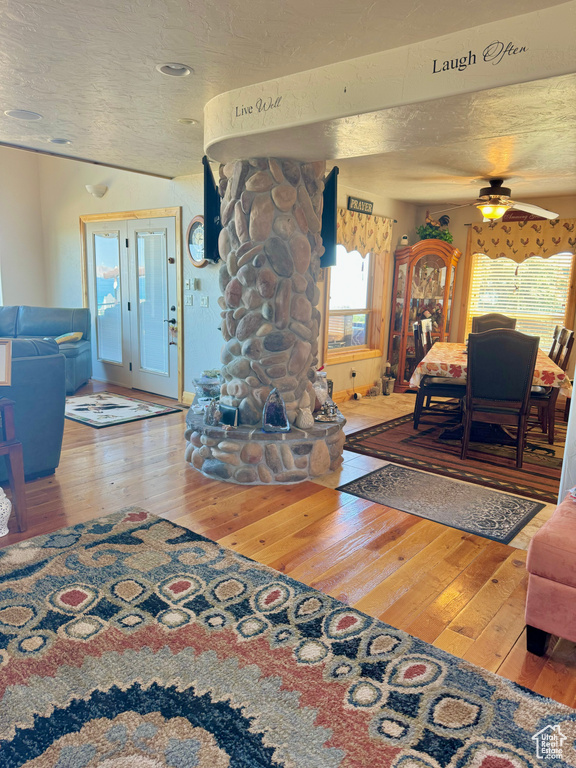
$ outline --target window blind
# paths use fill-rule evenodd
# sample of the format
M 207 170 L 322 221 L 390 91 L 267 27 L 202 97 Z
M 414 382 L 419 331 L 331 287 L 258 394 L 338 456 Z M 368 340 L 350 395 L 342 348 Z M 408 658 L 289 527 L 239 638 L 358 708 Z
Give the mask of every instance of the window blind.
M 474 254 L 472 272 L 470 298 L 466 327 L 466 336 L 470 333 L 473 317 L 494 312 L 517 318 L 516 329 L 524 333 L 540 337 L 540 346 L 545 352 L 550 348 L 555 325 L 564 325 L 573 256 L 571 253 L 560 253 L 545 259 L 534 256 L 519 264 L 507 258 L 492 259 L 482 254 Z

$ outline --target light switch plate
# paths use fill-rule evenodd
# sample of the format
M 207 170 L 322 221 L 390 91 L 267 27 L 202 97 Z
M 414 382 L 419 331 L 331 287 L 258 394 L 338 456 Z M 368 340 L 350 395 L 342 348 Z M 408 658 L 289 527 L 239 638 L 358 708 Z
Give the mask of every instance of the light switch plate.
M 191 281 L 190 279 L 186 279 L 185 282 L 185 290 L 190 290 L 191 286 Z
M 206 309 L 209 305 L 209 296 L 207 295 L 202 295 L 200 298 L 200 306 L 202 307 L 206 307 Z
M 191 294 L 186 294 L 184 298 L 184 302 L 185 306 L 193 306 L 193 295 Z

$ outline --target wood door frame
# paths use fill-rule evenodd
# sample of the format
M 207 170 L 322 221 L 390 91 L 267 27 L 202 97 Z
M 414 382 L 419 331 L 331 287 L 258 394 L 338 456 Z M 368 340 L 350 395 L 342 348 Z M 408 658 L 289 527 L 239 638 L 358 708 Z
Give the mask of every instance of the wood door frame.
M 184 348 L 183 341 L 184 325 L 183 302 L 183 273 L 182 250 L 182 207 L 170 207 L 166 208 L 138 210 L 99 214 L 80 215 L 81 255 L 82 298 L 84 308 L 89 306 L 88 283 L 88 275 L 87 224 L 102 223 L 125 220 L 149 219 L 171 217 L 175 217 L 176 280 L 177 326 L 179 330 L 177 342 L 178 394 L 178 402 L 182 402 L 184 369 Z

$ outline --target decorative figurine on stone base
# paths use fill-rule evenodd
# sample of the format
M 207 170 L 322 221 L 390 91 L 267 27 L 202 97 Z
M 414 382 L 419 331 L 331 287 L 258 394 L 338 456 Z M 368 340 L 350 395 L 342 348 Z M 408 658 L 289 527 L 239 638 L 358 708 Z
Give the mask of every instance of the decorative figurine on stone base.
M 214 398 L 210 402 L 207 406 L 205 411 L 204 420 L 204 424 L 210 426 L 216 426 L 220 423 L 221 413 L 219 409 L 219 405 L 218 400 Z
M 319 411 L 315 415 L 315 421 L 322 422 L 333 422 L 337 421 L 339 417 L 339 413 L 336 404 L 331 400 L 327 400 Z
M 298 410 L 296 418 L 295 423 L 297 427 L 304 430 L 311 429 L 314 425 L 314 417 L 310 409 L 311 408 L 303 408 Z
M 263 430 L 266 432 L 286 432 L 290 431 L 290 425 L 288 420 L 284 401 L 276 388 L 274 388 L 267 397 L 263 411 Z

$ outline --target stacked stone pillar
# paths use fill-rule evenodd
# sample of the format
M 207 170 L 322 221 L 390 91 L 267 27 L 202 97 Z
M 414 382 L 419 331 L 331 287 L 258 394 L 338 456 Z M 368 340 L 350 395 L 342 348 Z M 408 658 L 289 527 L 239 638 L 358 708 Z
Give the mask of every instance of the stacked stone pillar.
M 319 293 L 316 283 L 320 269 L 319 262 L 323 249 L 320 233 L 324 163 L 299 164 L 289 160 L 257 159 L 252 161 L 242 160 L 222 166 L 220 187 L 224 193 L 222 205 L 222 229 L 218 249 L 223 263 L 220 269 L 222 331 L 226 344 L 222 356 L 224 382 L 220 401 L 239 408 L 240 424 L 255 425 L 261 422 L 263 405 L 272 388 L 276 387 L 284 398 L 290 422 L 294 423 L 299 409 L 309 407 L 313 393 L 308 373 L 311 366 L 317 363 L 320 314 L 317 308 Z
M 239 409 L 239 428 L 227 431 L 226 440 L 207 435 L 214 430 L 191 422 L 188 433 L 191 444 L 186 457 L 206 474 L 237 482 L 294 482 L 329 471 L 339 464 L 343 441 L 342 424 L 310 424 L 308 409 L 314 407 L 315 395 L 312 383 L 318 359 L 318 339 L 320 323 L 318 279 L 323 248 L 320 234 L 325 163 L 302 163 L 272 158 L 258 158 L 228 163 L 220 168 L 221 219 L 223 226 L 219 241 L 222 333 L 225 341 L 221 356 L 223 381 L 220 402 Z M 283 434 L 261 433 L 263 406 L 273 387 L 279 391 L 285 401 L 291 432 Z M 288 445 L 298 446 L 295 454 Z

